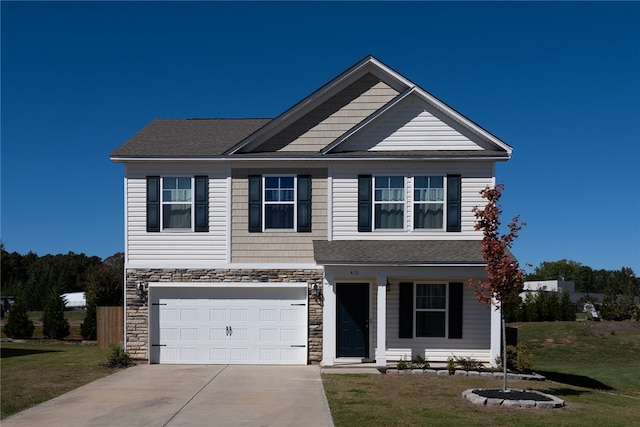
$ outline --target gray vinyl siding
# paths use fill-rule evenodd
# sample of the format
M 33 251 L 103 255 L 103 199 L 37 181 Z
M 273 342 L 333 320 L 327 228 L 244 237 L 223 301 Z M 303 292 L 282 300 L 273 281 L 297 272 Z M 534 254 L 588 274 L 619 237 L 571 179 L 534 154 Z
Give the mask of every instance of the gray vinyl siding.
M 333 170 L 333 209 L 332 234 L 334 239 L 356 239 L 360 240 L 373 239 L 449 239 L 456 238 L 477 239 L 481 238 L 481 232 L 474 230 L 475 219 L 472 209 L 476 206 L 481 206 L 487 203 L 479 194 L 482 189 L 494 183 L 493 174 L 493 164 L 488 162 L 464 163 L 460 162 L 404 163 L 390 161 L 383 163 L 358 164 L 354 163 L 336 165 Z M 357 179 L 359 174 L 370 175 L 397 175 L 404 176 L 460 174 L 462 178 L 462 229 L 460 233 L 448 233 L 444 230 L 438 231 L 412 230 L 412 212 L 411 205 L 412 191 L 407 191 L 407 199 L 405 203 L 406 226 L 404 230 L 381 230 L 369 232 L 358 232 L 357 215 Z M 410 188 L 406 182 L 406 190 Z
M 219 170 L 200 165 L 174 164 L 175 165 L 128 165 L 125 181 L 127 199 L 125 204 L 126 252 L 128 263 L 156 264 L 162 267 L 169 267 L 203 263 L 224 263 L 226 259 L 226 218 L 227 204 L 225 175 Z M 209 232 L 164 232 L 150 233 L 146 231 L 146 175 L 168 176 L 173 174 L 196 175 L 209 175 Z
M 231 258 L 231 262 L 243 264 L 284 263 L 288 264 L 301 263 L 314 263 L 312 240 L 327 239 L 327 170 L 295 169 L 262 169 L 255 170 L 234 171 L 232 181 L 232 192 Z M 310 174 L 312 178 L 312 232 L 299 233 L 295 231 L 269 231 L 250 233 L 248 229 L 248 176 L 252 175 L 279 174 Z
M 364 129 L 336 148 L 335 152 L 346 151 L 365 151 L 440 150 L 468 150 L 475 151 L 485 149 L 495 149 L 486 142 L 475 136 L 458 123 L 445 116 L 426 102 L 413 95 L 403 100 L 397 105 L 384 113 Z
M 490 349 L 491 319 L 491 311 L 485 304 L 478 302 L 472 287 L 466 286 L 467 278 L 460 280 L 450 280 L 450 282 L 460 281 L 465 283 L 463 295 L 463 330 L 462 339 L 433 338 L 425 338 L 403 339 L 398 338 L 399 324 L 399 285 L 395 283 L 391 285 L 391 289 L 387 294 L 387 318 L 386 341 L 388 350 L 407 348 L 412 348 L 412 355 L 418 354 L 425 355 L 425 349 L 449 349 L 454 355 L 456 349 L 465 350 L 486 350 Z M 422 280 L 415 280 L 415 283 L 430 283 L 429 278 Z M 442 279 L 431 281 L 440 283 Z
M 258 147 L 255 151 L 316 152 L 333 142 L 337 138 L 367 117 L 372 114 L 398 95 L 398 92 L 383 82 L 372 74 L 367 74 L 334 96 Z

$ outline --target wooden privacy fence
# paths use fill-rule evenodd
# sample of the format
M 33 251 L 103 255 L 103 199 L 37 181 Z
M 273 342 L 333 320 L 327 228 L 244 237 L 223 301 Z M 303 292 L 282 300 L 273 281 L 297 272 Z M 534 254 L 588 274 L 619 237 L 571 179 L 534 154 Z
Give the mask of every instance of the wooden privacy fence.
M 124 310 L 122 306 L 98 306 L 96 309 L 96 327 L 98 347 L 101 348 L 108 348 L 112 344 L 118 344 L 124 340 Z

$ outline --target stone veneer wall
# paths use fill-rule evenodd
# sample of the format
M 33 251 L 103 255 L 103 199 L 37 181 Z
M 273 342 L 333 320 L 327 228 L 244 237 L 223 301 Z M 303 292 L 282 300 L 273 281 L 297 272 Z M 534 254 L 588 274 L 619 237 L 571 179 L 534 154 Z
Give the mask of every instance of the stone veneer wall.
M 248 283 L 265 282 L 280 283 L 307 282 L 309 290 L 315 283 L 322 290 L 323 276 L 323 270 L 305 269 L 241 269 L 237 270 L 231 269 L 127 269 L 126 276 L 126 349 L 132 358 L 140 360 L 149 360 L 148 335 L 148 305 L 138 296 L 136 288 L 138 283 L 173 282 L 240 283 L 244 282 Z M 309 296 L 308 319 L 309 326 L 308 339 L 308 363 L 320 363 L 322 356 L 322 307 L 321 302 Z

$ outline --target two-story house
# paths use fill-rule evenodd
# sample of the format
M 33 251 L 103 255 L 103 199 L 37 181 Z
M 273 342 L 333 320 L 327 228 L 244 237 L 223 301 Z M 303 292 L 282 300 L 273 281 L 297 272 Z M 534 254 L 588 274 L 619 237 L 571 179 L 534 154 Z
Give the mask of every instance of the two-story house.
M 431 361 L 441 361 L 454 354 L 493 363 L 500 347 L 500 314 L 477 301 L 468 279 L 485 277 L 481 248 L 482 233 L 474 229 L 473 207 L 485 205 L 479 191 L 495 183 L 495 164 L 510 159 L 511 147 L 375 58 L 369 55 L 274 119 L 156 119 L 111 153 L 112 161 L 124 164 L 126 284 L 125 344 L 132 356 L 153 363 L 296 364 L 319 363 L 329 366 L 345 361 L 375 361 L 380 367 L 400 357 L 419 354 Z

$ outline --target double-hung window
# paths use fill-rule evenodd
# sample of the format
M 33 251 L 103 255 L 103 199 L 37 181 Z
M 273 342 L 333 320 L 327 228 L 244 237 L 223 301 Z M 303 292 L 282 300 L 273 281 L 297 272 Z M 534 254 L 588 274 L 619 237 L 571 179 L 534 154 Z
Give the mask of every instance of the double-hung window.
M 296 221 L 294 213 L 296 200 L 295 199 L 295 176 L 264 176 L 264 207 L 265 229 L 294 229 Z
M 403 176 L 376 176 L 374 180 L 374 221 L 375 229 L 400 229 L 404 228 L 405 183 Z
M 461 339 L 463 335 L 463 306 L 464 284 L 460 282 L 436 283 L 425 281 L 417 282 L 400 282 L 399 287 L 399 304 L 398 337 L 411 339 L 418 338 L 434 338 Z
M 413 181 L 414 185 L 413 211 L 414 229 L 442 229 L 444 222 L 444 202 L 445 198 L 444 183 L 444 176 L 416 176 Z
M 146 178 L 147 186 L 147 231 L 151 232 L 170 231 L 189 231 L 204 232 L 208 231 L 208 176 L 151 176 Z
M 443 283 L 433 283 L 431 284 L 416 284 L 416 297 L 415 301 L 416 305 L 415 309 L 416 323 L 416 337 L 445 337 L 446 325 L 447 293 L 447 285 Z
M 192 219 L 192 177 L 162 177 L 162 228 L 166 230 L 169 229 L 191 229 Z
M 260 232 L 267 231 L 294 230 L 298 232 L 311 232 L 312 228 L 311 219 L 311 212 L 312 202 L 311 198 L 312 182 L 311 175 L 253 175 L 248 177 L 248 224 L 249 232 Z
M 439 176 L 416 176 L 412 177 L 359 175 L 357 183 L 357 220 L 358 232 L 371 232 L 377 230 L 427 230 L 453 232 L 461 232 L 462 216 L 462 182 L 461 175 L 448 174 Z M 407 191 L 412 191 L 413 197 L 404 196 Z M 405 204 L 409 213 L 405 217 Z

